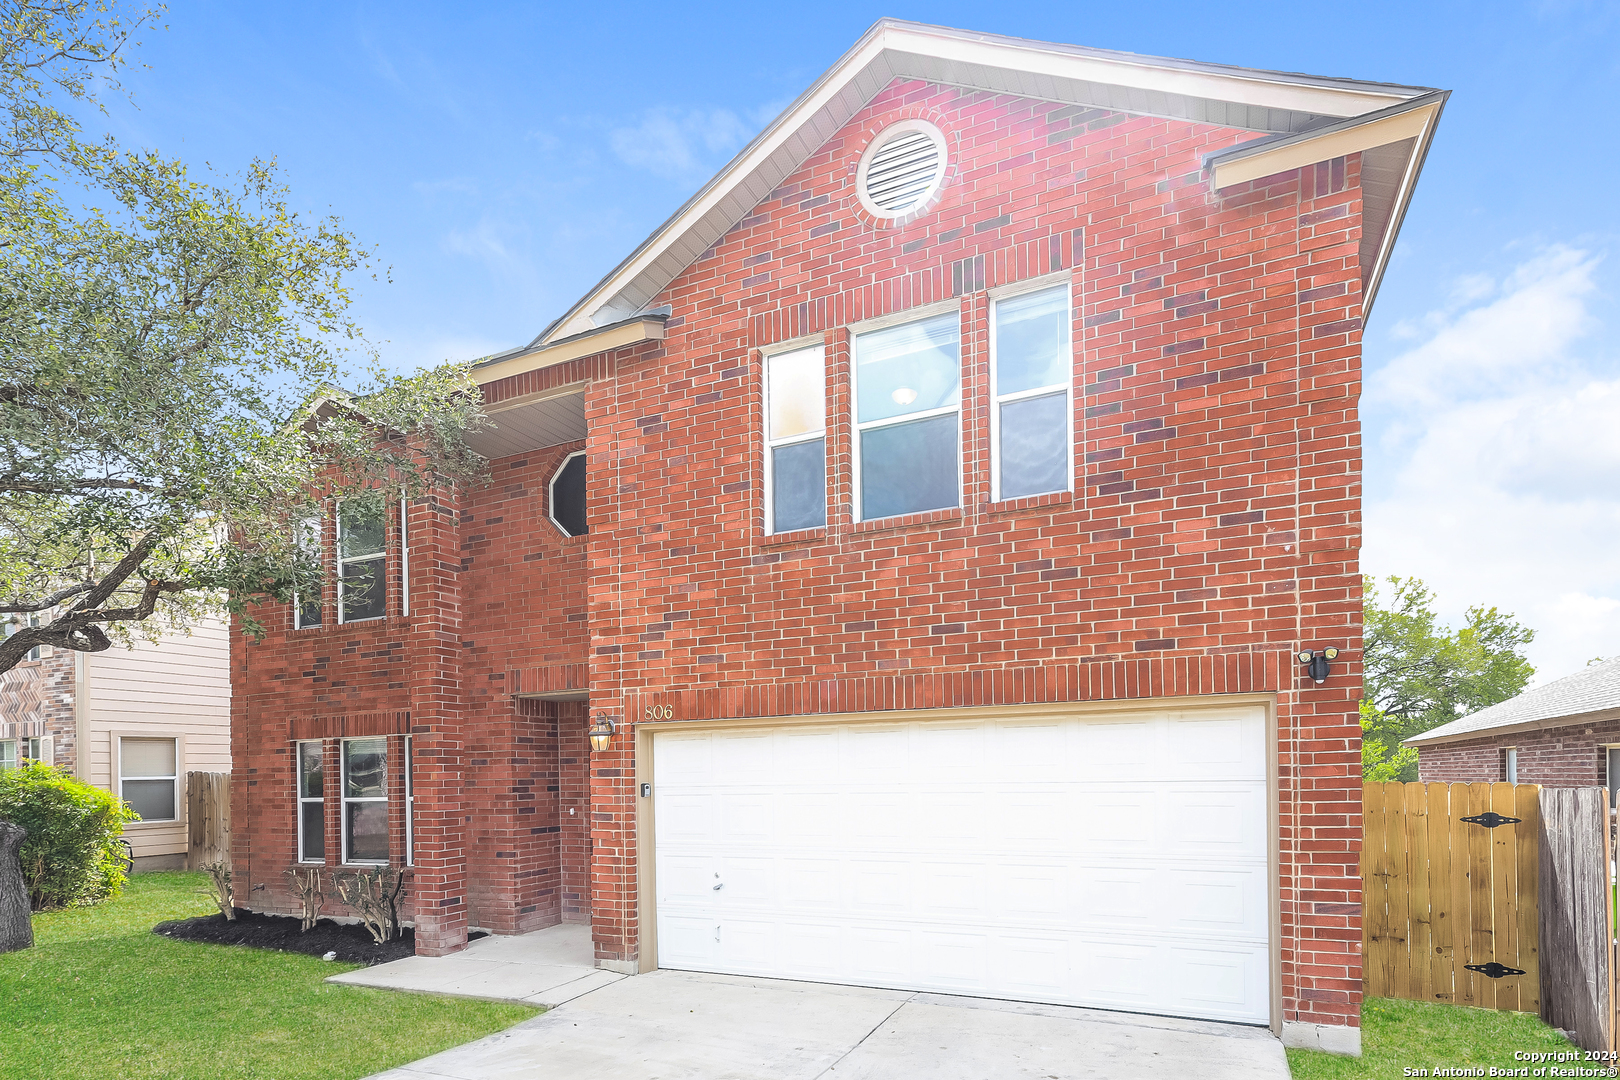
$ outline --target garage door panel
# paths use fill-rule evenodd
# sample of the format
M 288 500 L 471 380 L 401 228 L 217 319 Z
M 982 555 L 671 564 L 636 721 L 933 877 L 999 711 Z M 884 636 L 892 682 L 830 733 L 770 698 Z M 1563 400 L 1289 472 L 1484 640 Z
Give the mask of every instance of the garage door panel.
M 887 724 L 702 733 L 714 746 L 705 754 L 680 737 L 673 770 L 665 768 L 665 733 L 655 737 L 654 785 L 660 965 L 1256 1022 L 1267 1021 L 1269 879 L 1263 713 L 1257 709 L 1010 721 Z
M 1161 803 L 1165 852 L 1172 855 L 1217 856 L 1234 859 L 1263 860 L 1266 856 L 1266 792 L 1263 782 L 1239 785 L 1211 786 L 1206 784 L 1166 790 Z
M 709 780 L 712 776 L 710 761 L 713 751 L 713 740 L 706 735 L 670 732 L 659 735 L 657 750 L 660 780 L 678 785 Z
M 670 967 L 691 970 L 713 970 L 719 959 L 717 938 L 721 921 L 713 917 L 670 912 L 660 914 L 658 931 L 660 963 Z

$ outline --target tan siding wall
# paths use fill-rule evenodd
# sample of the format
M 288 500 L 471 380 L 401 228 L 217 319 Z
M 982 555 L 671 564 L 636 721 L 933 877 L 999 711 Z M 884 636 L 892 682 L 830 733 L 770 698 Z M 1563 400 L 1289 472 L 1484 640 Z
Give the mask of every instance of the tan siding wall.
M 167 635 L 157 643 L 143 641 L 128 650 L 116 646 L 106 652 L 88 655 L 89 781 L 116 792 L 115 762 L 116 738 L 122 735 L 176 736 L 180 739 L 179 786 L 181 819 L 171 823 L 133 824 L 125 830 L 137 857 L 185 853 L 187 844 L 183 813 L 184 772 L 189 771 L 230 771 L 230 694 L 228 628 L 223 622 L 211 621 L 196 626 L 189 635 Z

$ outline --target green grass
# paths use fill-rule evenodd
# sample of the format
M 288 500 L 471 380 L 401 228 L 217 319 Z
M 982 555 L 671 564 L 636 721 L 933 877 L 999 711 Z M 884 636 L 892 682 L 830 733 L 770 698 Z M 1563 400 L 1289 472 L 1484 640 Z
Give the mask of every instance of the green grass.
M 325 984 L 323 978 L 356 967 L 293 954 L 171 940 L 149 932 L 157 922 L 215 911 L 203 892 L 201 873 L 166 873 L 134 876 L 123 897 L 95 907 L 35 915 L 36 947 L 0 957 L 0 1078 L 118 1078 L 122 1080 L 216 1080 L 240 1078 L 346 1080 L 395 1066 L 499 1030 L 537 1013 L 522 1005 L 434 997 Z
M 1306 1050 L 1288 1049 L 1287 1053 L 1294 1080 L 1388 1080 L 1404 1076 L 1404 1068 L 1432 1070 L 1438 1067 L 1491 1066 L 1521 1068 L 1528 1063 L 1514 1060 L 1514 1052 L 1575 1051 L 1579 1050 L 1532 1014 L 1391 999 L 1377 998 L 1365 1000 L 1362 1010 L 1363 1057 L 1357 1059 Z M 1532 1073 L 1542 1065 L 1530 1064 Z M 1566 1066 L 1582 1064 L 1572 1060 Z

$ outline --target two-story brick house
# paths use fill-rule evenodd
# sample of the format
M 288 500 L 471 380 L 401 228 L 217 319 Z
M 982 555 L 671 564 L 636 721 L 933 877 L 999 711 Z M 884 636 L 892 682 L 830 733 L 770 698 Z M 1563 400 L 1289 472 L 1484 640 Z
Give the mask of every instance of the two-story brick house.
M 1360 332 L 1441 110 L 1444 93 L 1089 50 L 882 21 L 619 267 L 535 340 L 475 368 L 495 427 L 477 436 L 490 482 L 392 509 L 381 527 L 336 511 L 320 533 L 343 583 L 266 617 L 266 639 L 236 642 L 234 859 L 253 905 L 290 912 L 281 871 L 296 864 L 410 863 L 418 951 L 454 952 L 474 924 L 503 934 L 588 919 L 601 965 L 630 973 L 666 967 L 932 990 L 1269 1024 L 1291 1042 L 1354 1052 L 1360 991 L 1359 746 Z M 1309 678 L 1297 652 L 1339 649 L 1324 682 Z

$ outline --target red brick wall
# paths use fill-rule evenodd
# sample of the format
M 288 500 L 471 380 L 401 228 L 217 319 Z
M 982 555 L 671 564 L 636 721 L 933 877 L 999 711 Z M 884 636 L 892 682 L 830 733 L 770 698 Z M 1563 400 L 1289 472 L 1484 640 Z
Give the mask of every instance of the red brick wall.
M 1609 719 L 1528 732 L 1497 735 L 1475 740 L 1419 748 L 1419 779 L 1425 782 L 1495 782 L 1505 780 L 1505 748 L 1518 748 L 1518 782 L 1554 787 L 1604 786 L 1608 783 L 1606 744 L 1620 744 L 1620 719 Z
M 633 720 L 649 705 L 668 704 L 681 719 L 1249 692 L 1277 695 L 1284 1019 L 1354 1025 L 1360 996 L 1359 769 L 1359 160 L 1354 157 L 1212 193 L 1200 158 L 1248 133 L 906 82 L 883 93 L 654 301 L 673 306 L 665 340 L 491 385 L 491 400 L 587 379 L 590 537 L 564 540 L 543 519 L 543 480 L 571 446 L 492 463 L 490 485 L 413 515 L 413 614 L 382 626 L 273 631 L 261 646 L 239 646 L 237 852 L 280 903 L 272 876 L 291 860 L 289 729 L 405 714 L 425 769 L 416 912 L 423 951 L 457 948 L 470 897 L 480 922 L 512 930 L 561 916 L 587 891 L 599 958 L 624 961 L 638 956 Z M 878 522 L 852 521 L 849 323 L 953 299 L 962 317 L 962 509 Z M 1074 302 L 1076 472 L 1073 493 L 990 503 L 987 289 L 1055 271 L 1067 276 Z M 814 334 L 828 345 L 828 525 L 778 538 L 761 534 L 760 347 Z M 950 139 L 952 171 L 937 201 L 900 228 L 879 227 L 861 211 L 850 186 L 861 150 L 886 123 L 910 115 L 930 118 Z M 597 756 L 585 791 L 582 706 L 517 707 L 514 696 L 588 689 L 590 708 L 622 722 L 614 748 Z M 1327 686 L 1301 685 L 1292 652 L 1332 644 L 1344 650 Z
M 1207 126 L 1078 110 L 1015 98 L 905 82 L 889 88 L 657 299 L 673 307 L 664 343 L 618 354 L 613 377 L 590 385 L 592 707 L 633 721 L 649 703 L 672 703 L 677 717 L 760 715 L 982 702 L 987 704 L 1217 691 L 1229 663 L 1245 665 L 1244 687 L 1279 692 L 1285 1018 L 1355 1024 L 1359 991 L 1359 640 L 1359 196 L 1356 158 L 1212 194 L 1200 156 L 1247 135 Z M 964 358 L 961 510 L 864 524 L 851 519 L 848 323 L 959 294 Z M 1075 493 L 989 503 L 987 288 L 1058 269 L 1071 271 L 1077 364 Z M 779 538 L 761 535 L 760 346 L 818 332 L 828 346 L 828 454 L 833 476 L 826 528 Z M 886 122 L 920 114 L 946 131 L 957 164 L 937 205 L 900 229 L 873 228 L 850 185 L 861 149 Z M 636 956 L 633 769 L 627 733 L 595 769 L 595 925 L 600 957 Z M 1299 691 L 1285 657 L 1299 647 L 1328 644 L 1347 650 L 1330 685 Z

